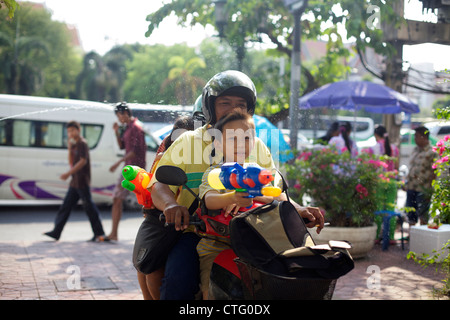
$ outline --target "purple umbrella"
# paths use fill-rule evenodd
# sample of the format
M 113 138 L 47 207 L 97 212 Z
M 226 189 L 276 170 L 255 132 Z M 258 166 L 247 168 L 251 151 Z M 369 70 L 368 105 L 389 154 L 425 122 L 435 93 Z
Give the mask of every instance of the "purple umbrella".
M 329 83 L 305 95 L 299 99 L 299 107 L 302 109 L 309 109 L 319 107 L 357 111 L 363 109 L 367 112 L 389 114 L 393 114 L 402 112 L 409 113 L 416 113 L 420 112 L 418 105 L 413 102 L 406 96 L 384 85 L 374 83 L 366 81 L 340 81 L 333 83 Z

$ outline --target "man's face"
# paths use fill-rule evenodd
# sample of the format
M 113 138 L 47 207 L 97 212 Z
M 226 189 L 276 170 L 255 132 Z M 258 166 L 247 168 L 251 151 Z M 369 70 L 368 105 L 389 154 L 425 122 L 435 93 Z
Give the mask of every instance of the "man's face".
M 426 146 L 427 145 L 429 140 L 428 139 L 427 137 L 417 132 L 416 132 L 414 136 L 415 142 L 417 146 L 422 147 Z
M 129 116 L 127 112 L 116 112 L 116 115 L 118 119 L 121 123 L 127 123 L 130 117 Z
M 232 112 L 238 109 L 240 109 L 244 111 L 247 111 L 247 101 L 243 98 L 235 96 L 221 96 L 215 99 L 215 107 L 216 121 L 220 120 L 223 116 Z
M 79 138 L 80 134 L 79 130 L 77 128 L 73 127 L 68 127 L 67 130 L 67 134 L 69 139 L 72 139 L 77 140 Z

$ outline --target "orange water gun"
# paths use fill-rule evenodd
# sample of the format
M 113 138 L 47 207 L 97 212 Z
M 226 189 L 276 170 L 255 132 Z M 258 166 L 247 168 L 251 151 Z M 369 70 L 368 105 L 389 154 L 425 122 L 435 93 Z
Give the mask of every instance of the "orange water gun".
M 152 174 L 137 166 L 127 165 L 122 169 L 122 175 L 124 179 L 121 184 L 123 188 L 124 188 L 135 193 L 139 204 L 141 204 L 144 208 L 148 208 L 152 207 L 153 201 L 152 203 L 151 193 L 146 189 L 152 177 Z

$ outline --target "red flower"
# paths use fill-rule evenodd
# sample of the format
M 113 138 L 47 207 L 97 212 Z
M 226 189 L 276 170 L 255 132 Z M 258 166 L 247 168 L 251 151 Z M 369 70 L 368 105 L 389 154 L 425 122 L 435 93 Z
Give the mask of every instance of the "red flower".
M 357 193 L 358 193 L 360 198 L 363 199 L 363 198 L 368 196 L 368 191 L 365 187 L 360 184 L 357 184 L 355 190 L 356 188 Z

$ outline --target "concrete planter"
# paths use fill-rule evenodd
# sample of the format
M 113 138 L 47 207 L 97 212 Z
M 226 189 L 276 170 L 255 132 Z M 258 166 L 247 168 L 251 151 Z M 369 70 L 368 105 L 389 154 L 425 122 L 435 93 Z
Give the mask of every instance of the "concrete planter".
M 352 247 L 349 251 L 353 258 L 362 258 L 366 256 L 369 251 L 373 248 L 376 235 L 377 227 L 376 225 L 366 227 L 334 227 L 328 226 L 323 229 L 320 234 L 314 233 L 316 232 L 311 232 L 311 235 L 316 243 L 317 244 L 323 244 L 327 243 L 331 240 L 345 240 L 351 243 Z
M 424 225 L 416 226 L 412 226 L 410 230 L 410 251 L 417 253 L 418 255 L 427 254 L 432 256 L 436 253 L 432 251 L 435 250 L 439 253 L 442 253 L 442 249 L 447 242 L 450 238 L 450 224 L 443 224 L 437 229 L 431 229 Z M 438 262 L 442 261 L 445 257 L 445 255 L 441 254 L 437 260 Z

